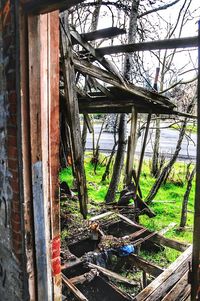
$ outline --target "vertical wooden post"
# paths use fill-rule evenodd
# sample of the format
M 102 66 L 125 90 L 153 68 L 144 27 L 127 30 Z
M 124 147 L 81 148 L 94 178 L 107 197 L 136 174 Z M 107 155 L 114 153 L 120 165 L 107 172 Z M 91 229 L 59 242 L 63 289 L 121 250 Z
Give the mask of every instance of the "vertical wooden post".
M 70 37 L 66 35 L 69 31 L 66 27 L 66 33 L 62 27 L 61 32 L 61 52 L 62 68 L 64 80 L 64 86 L 66 100 L 67 104 L 68 114 L 68 122 L 70 130 L 71 139 L 72 143 L 73 153 L 75 172 L 77 183 L 78 193 L 80 206 L 80 210 L 85 219 L 87 215 L 87 203 L 88 199 L 87 195 L 86 178 L 84 168 L 83 156 L 83 152 L 81 140 L 81 134 L 79 113 L 78 102 L 76 92 L 74 88 L 75 82 L 75 74 L 73 65 L 72 60 L 72 54 L 70 44 Z
M 27 35 L 28 31 L 27 22 L 27 18 L 24 14 L 22 9 L 20 6 L 19 11 L 19 32 L 20 54 L 20 88 L 21 96 L 20 94 L 21 104 L 21 126 L 22 148 L 22 169 L 23 193 L 24 201 L 23 199 L 24 217 L 25 241 L 26 262 L 27 266 L 28 278 L 28 290 L 30 300 L 36 300 L 36 285 L 35 256 L 34 239 L 33 216 L 32 192 L 31 189 L 31 171 L 30 167 L 31 165 L 30 142 L 30 125 L 29 102 L 29 94 L 28 89 L 29 85 L 28 78 L 28 44 Z
M 48 60 L 48 78 L 49 108 L 49 189 L 50 189 L 49 193 L 51 217 L 51 225 L 52 257 L 52 264 L 53 290 L 54 301 L 61 300 L 61 286 L 60 253 L 60 210 L 58 177 L 59 167 L 59 140 L 60 135 L 59 122 L 59 57 L 59 13 L 60 12 L 56 11 L 48 15 L 48 51 L 49 55 Z
M 60 233 L 59 210 L 58 187 L 59 149 L 59 15 L 57 11 L 50 14 L 28 17 L 29 67 L 29 84 L 30 106 L 30 127 L 31 149 L 32 180 L 33 208 L 34 225 L 37 280 L 37 300 L 61 300 L 61 287 L 60 244 Z
M 199 236 L 200 230 L 200 22 L 199 20 L 198 27 L 199 25 L 198 46 L 198 94 L 197 107 L 198 123 L 197 128 L 198 126 L 197 135 L 197 153 L 196 174 L 196 182 L 195 203 L 194 225 L 193 240 L 193 247 L 192 266 L 191 283 L 192 287 L 191 294 L 191 299 L 192 301 L 200 299 L 200 268 L 199 264 L 200 260 L 200 240 Z
M 132 107 L 131 124 L 130 135 L 128 141 L 128 146 L 126 164 L 126 177 L 125 182 L 127 186 L 131 183 L 132 177 L 133 166 L 135 153 L 136 146 L 137 140 L 136 133 L 137 135 L 137 119 L 138 115 L 137 111 L 135 107 Z

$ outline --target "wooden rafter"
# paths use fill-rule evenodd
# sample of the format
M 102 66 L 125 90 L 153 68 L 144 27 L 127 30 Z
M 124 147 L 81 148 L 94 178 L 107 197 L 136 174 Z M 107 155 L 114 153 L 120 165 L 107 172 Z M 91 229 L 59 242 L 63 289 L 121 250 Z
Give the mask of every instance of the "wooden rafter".
M 86 0 L 41 0 L 21 0 L 21 2 L 27 12 L 32 14 L 47 13 L 56 10 L 65 10 L 71 8 L 71 7 L 76 5 L 85 1 Z
M 96 49 L 99 53 L 99 54 L 103 56 L 104 55 L 120 53 L 129 53 L 139 51 L 145 51 L 156 50 L 169 49 L 182 48 L 186 48 L 197 47 L 198 45 L 198 37 L 194 36 L 196 37 L 179 38 L 175 39 L 168 39 L 164 40 L 152 41 L 131 44 L 117 45 L 112 46 L 102 47 Z

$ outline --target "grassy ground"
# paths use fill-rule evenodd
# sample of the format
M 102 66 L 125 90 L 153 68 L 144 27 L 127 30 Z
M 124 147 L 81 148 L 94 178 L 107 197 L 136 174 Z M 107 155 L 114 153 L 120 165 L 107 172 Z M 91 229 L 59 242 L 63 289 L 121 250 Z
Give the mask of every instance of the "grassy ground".
M 186 131 L 188 134 L 191 133 L 197 133 L 197 125 L 195 124 L 188 124 L 186 127 Z M 175 124 L 169 127 L 176 130 L 178 130 L 180 129 L 180 124 Z
M 168 226 L 171 222 L 175 222 L 177 226 L 167 232 L 166 237 L 175 239 L 179 241 L 191 243 L 192 242 L 193 210 L 195 185 L 193 184 L 189 200 L 188 209 L 189 210 L 188 215 L 186 229 L 185 231 L 181 231 L 177 230 L 180 222 L 182 203 L 183 198 L 186 188 L 186 182 L 185 178 L 186 170 L 186 164 L 182 162 L 176 162 L 173 169 L 166 184 L 161 187 L 155 199 L 156 202 L 151 204 L 151 209 L 156 213 L 156 217 L 151 219 L 145 215 L 140 217 L 140 223 L 142 224 L 151 230 L 158 231 Z M 108 187 L 109 181 L 102 183 L 101 181 L 102 175 L 105 169 L 105 161 L 102 154 L 101 160 L 103 163 L 98 166 L 95 175 L 93 166 L 90 162 L 91 157 L 87 154 L 85 162 L 85 167 L 87 180 L 89 200 L 98 205 L 99 202 L 103 202 Z M 150 163 L 147 159 L 144 163 L 141 176 L 140 184 L 144 200 L 155 180 L 150 174 Z M 155 255 L 154 258 L 155 263 L 159 262 L 161 266 L 163 261 L 163 267 L 168 262 L 174 261 L 180 253 L 165 247 L 165 251 Z M 71 169 L 68 168 L 61 171 L 60 176 L 60 181 L 65 181 L 72 187 L 73 178 Z M 143 255 L 147 258 L 152 255 L 145 252 Z M 119 191 L 122 187 L 122 180 L 119 189 Z M 158 202 L 160 201 L 165 201 L 167 202 Z M 170 201 L 168 204 L 167 201 Z M 90 211 L 90 204 L 89 209 Z

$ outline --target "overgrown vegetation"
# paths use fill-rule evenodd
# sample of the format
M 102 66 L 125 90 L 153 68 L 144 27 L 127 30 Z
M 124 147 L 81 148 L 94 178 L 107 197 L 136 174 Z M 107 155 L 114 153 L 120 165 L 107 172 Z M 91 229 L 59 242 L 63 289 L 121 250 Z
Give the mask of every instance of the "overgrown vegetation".
M 187 164 L 183 162 L 176 162 L 165 184 L 161 186 L 155 200 L 151 203 L 151 209 L 156 213 L 156 217 L 151 219 L 145 215 L 140 217 L 140 223 L 152 230 L 158 231 L 168 226 L 171 222 L 175 222 L 178 226 L 167 232 L 166 236 L 180 241 L 192 243 L 193 211 L 195 185 L 193 184 L 189 199 L 187 222 L 185 231 L 179 231 L 178 229 L 180 222 L 182 203 L 187 184 L 186 181 Z M 89 214 L 91 214 L 95 205 L 97 212 L 104 200 L 109 184 L 109 179 L 102 183 L 101 181 L 103 172 L 105 171 L 106 156 L 101 154 L 100 159 L 100 163 L 97 167 L 95 174 L 94 167 L 90 161 L 91 159 L 90 155 L 86 153 L 85 166 L 88 187 L 89 203 Z M 145 199 L 155 180 L 150 174 L 150 160 L 145 160 L 143 167 L 140 182 L 141 189 L 143 194 L 143 199 Z M 61 171 L 60 176 L 60 181 L 66 181 L 71 188 L 73 188 L 73 177 L 71 168 L 67 168 Z M 166 251 L 170 261 L 172 261 L 174 255 L 174 251 L 170 253 Z M 71 201 L 72 206 L 74 206 L 74 210 L 76 210 L 77 206 L 74 201 Z M 122 178 L 119 189 L 123 187 Z M 189 169 L 193 169 L 192 163 Z

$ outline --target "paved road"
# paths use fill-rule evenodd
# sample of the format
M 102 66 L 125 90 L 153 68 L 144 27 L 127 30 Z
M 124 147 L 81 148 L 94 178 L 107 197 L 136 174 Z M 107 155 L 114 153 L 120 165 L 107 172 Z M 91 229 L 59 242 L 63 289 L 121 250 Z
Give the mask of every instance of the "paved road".
M 175 149 L 178 138 L 179 132 L 176 130 L 167 128 L 167 129 L 161 129 L 160 149 L 163 154 L 168 158 L 172 155 Z M 196 159 L 196 134 L 190 134 L 191 140 L 190 141 L 185 137 L 182 143 L 182 148 L 179 155 L 179 160 L 186 160 L 188 161 Z M 110 152 L 112 149 L 114 143 L 113 134 L 105 132 L 103 132 L 100 141 L 100 150 L 104 152 Z M 154 131 L 150 130 L 148 138 L 148 142 L 146 147 L 145 154 L 146 157 L 151 157 L 153 148 L 152 147 L 154 139 Z M 86 146 L 86 149 L 92 149 L 92 135 L 88 134 Z M 140 153 L 142 139 L 140 137 L 137 144 L 136 151 L 136 155 Z M 100 127 L 100 125 L 96 124 L 95 127 L 95 137 L 97 140 Z

